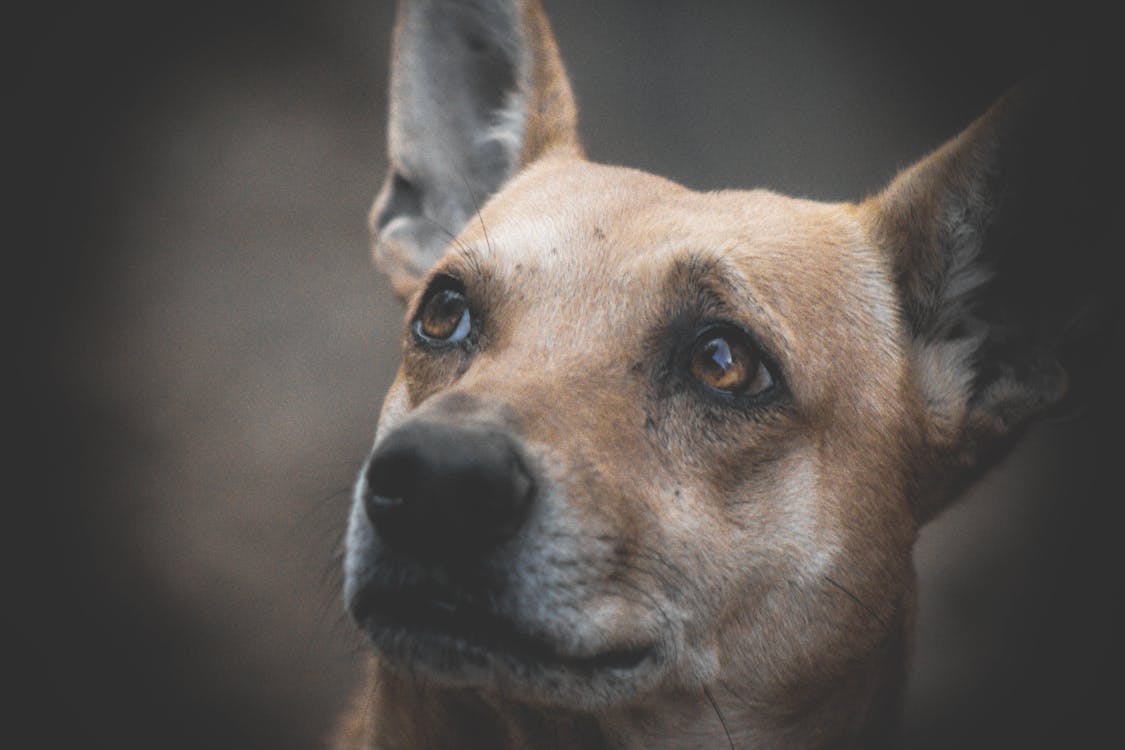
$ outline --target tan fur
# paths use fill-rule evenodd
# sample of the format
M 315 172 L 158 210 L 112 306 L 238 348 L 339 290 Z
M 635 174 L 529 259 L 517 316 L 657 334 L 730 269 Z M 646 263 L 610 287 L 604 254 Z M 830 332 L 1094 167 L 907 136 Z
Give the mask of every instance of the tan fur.
M 451 677 L 373 659 L 371 677 L 335 746 L 339 748 L 504 747 L 749 748 L 878 747 L 893 735 L 915 607 L 911 550 L 919 527 L 962 485 L 947 474 L 973 462 L 988 435 L 970 406 L 978 331 L 950 337 L 960 306 L 988 277 L 973 265 L 980 249 L 971 225 L 941 225 L 950 180 L 973 183 L 971 164 L 998 136 L 988 120 L 899 178 L 886 192 L 861 204 L 821 204 L 762 191 L 699 193 L 642 172 L 588 163 L 576 139 L 574 103 L 543 11 L 532 1 L 517 4 L 532 66 L 521 74 L 526 113 L 518 169 L 459 231 L 441 258 L 420 278 L 396 258 L 410 250 L 376 234 L 377 253 L 414 316 L 429 279 L 442 273 L 459 278 L 480 314 L 481 339 L 472 355 L 424 352 L 405 338 L 403 367 L 387 398 L 376 442 L 410 420 L 498 424 L 516 434 L 542 476 L 543 503 L 512 555 L 511 616 L 575 656 L 650 641 L 660 644 L 660 663 L 629 676 L 539 679 L 498 665 Z M 658 335 L 680 311 L 701 304 L 755 332 L 785 374 L 785 405 L 734 418 L 667 385 Z M 363 586 L 371 535 L 358 509 L 349 540 L 350 597 Z M 950 231 L 965 239 L 952 262 L 936 262 Z M 949 222 L 987 208 L 988 194 L 973 194 Z M 386 189 L 372 216 L 385 210 Z

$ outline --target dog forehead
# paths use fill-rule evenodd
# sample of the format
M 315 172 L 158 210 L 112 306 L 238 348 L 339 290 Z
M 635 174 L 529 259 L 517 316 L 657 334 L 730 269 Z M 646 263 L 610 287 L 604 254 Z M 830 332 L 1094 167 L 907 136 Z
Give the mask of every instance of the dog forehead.
M 767 277 L 783 266 L 818 267 L 827 271 L 844 270 L 864 240 L 853 207 L 791 198 L 763 190 L 699 192 L 639 170 L 595 164 L 573 159 L 544 160 L 524 172 L 487 204 L 475 221 L 470 221 L 461 238 L 463 245 L 485 248 L 492 261 L 500 265 L 555 264 L 635 273 L 649 267 L 657 272 L 686 257 L 722 257 L 743 269 L 748 279 Z
M 885 260 L 869 240 L 857 207 L 796 199 L 763 190 L 697 192 L 660 177 L 632 169 L 599 165 L 572 159 L 547 159 L 520 174 L 466 227 L 461 244 L 478 249 L 492 273 L 547 303 L 574 302 L 578 296 L 603 303 L 607 309 L 624 309 L 638 297 L 651 307 L 653 295 L 673 293 L 677 270 L 687 263 L 711 263 L 735 283 L 731 285 L 779 328 L 778 335 L 791 341 L 807 341 L 845 316 L 869 336 L 895 336 L 898 310 Z

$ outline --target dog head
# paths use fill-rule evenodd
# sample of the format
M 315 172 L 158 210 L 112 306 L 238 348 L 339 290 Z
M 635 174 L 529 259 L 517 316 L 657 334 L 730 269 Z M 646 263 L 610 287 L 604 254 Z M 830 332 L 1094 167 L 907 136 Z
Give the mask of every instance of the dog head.
M 912 547 L 917 530 L 999 457 L 1030 421 L 1062 402 L 1069 383 L 1056 347 L 1065 317 L 1041 315 L 1041 272 L 1019 246 L 1030 238 L 1014 217 L 1057 203 L 1028 187 L 1028 158 L 1056 128 L 1034 91 L 1015 91 L 953 140 L 860 204 L 824 204 L 763 191 L 698 193 L 644 172 L 589 163 L 577 138 L 575 104 L 547 22 L 536 1 L 402 2 L 396 31 L 389 140 L 392 168 L 371 216 L 376 256 L 407 306 L 402 368 L 385 401 L 371 459 L 358 482 L 347 539 L 345 600 L 385 663 L 443 685 L 481 688 L 529 702 L 591 712 L 655 692 L 695 691 L 720 679 L 741 684 L 749 701 L 791 714 L 846 686 L 857 706 L 869 702 L 901 649 L 913 603 Z

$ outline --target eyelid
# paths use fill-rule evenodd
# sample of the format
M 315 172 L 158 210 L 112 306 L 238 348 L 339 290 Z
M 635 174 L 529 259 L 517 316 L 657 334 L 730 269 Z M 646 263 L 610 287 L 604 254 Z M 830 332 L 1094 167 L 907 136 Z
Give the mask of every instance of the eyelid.
M 702 321 L 697 328 L 697 335 L 712 326 L 729 326 L 744 333 L 763 356 L 775 381 L 784 381 L 785 369 L 782 365 L 790 360 L 790 330 L 763 299 L 762 295 L 744 280 L 728 271 L 723 277 L 697 289 L 689 307 L 696 311 L 697 320 Z
M 465 285 L 458 276 L 442 272 L 434 275 L 423 288 L 421 293 L 416 297 L 414 307 L 410 314 L 412 318 L 416 317 L 426 303 L 437 293 L 446 289 L 452 289 L 465 294 Z

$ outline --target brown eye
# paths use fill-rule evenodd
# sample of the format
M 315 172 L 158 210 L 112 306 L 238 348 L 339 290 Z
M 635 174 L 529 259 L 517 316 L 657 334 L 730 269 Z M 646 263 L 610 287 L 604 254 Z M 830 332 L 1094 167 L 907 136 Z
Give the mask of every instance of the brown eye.
M 735 329 L 722 329 L 706 330 L 696 341 L 691 354 L 690 369 L 693 377 L 707 387 L 725 393 L 740 395 L 755 395 L 766 391 L 773 383 L 773 378 L 764 364 L 757 348 L 744 333 Z
M 471 327 L 470 314 L 465 296 L 460 291 L 450 288 L 444 288 L 432 293 L 423 305 L 414 325 L 416 332 L 427 340 L 444 343 L 455 343 L 464 340 L 469 334 Z

